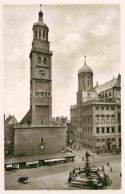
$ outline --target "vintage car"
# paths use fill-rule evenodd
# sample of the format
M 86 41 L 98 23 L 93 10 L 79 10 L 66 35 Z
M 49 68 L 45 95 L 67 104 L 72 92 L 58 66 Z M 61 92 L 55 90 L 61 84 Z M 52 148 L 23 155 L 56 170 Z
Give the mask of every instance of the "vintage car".
M 23 176 L 19 178 L 18 181 L 19 182 L 24 184 L 28 183 L 28 176 Z

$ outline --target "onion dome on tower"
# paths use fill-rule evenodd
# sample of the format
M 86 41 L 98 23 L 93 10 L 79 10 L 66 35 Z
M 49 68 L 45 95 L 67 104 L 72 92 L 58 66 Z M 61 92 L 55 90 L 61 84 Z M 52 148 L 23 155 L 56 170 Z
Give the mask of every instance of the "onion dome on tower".
M 89 73 L 93 74 L 93 73 L 92 69 L 88 66 L 87 67 L 86 60 L 86 56 L 83 57 L 85 57 L 84 66 L 83 64 L 82 68 L 79 69 L 78 74 L 78 75 L 84 73 Z
M 78 84 L 79 92 L 80 90 L 89 91 L 93 89 L 93 73 L 92 69 L 88 66 L 87 67 L 86 60 L 86 56 L 83 57 L 85 58 L 83 67 L 79 69 L 78 74 L 78 82 L 79 86 Z

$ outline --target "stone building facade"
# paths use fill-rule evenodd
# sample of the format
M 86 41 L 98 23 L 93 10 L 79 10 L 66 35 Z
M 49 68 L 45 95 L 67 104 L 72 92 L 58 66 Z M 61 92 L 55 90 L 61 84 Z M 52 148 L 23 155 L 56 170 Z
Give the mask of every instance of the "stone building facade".
M 51 61 L 52 53 L 50 50 L 50 43 L 48 40 L 48 35 L 49 29 L 47 25 L 43 21 L 43 14 L 41 10 L 38 15 L 38 22 L 33 25 L 33 37 L 32 48 L 30 54 L 30 89 L 31 93 L 30 102 L 30 109 L 21 121 L 20 124 L 17 124 L 14 129 L 14 156 L 33 155 L 41 155 L 61 153 L 66 151 L 66 126 L 59 124 L 55 125 L 52 121 L 52 98 L 51 94 L 52 90 L 52 75 Z
M 61 153 L 61 152 L 65 151 L 66 147 L 66 128 L 64 127 L 42 127 L 34 126 L 29 127 L 25 127 L 18 125 L 15 129 L 15 135 L 14 148 L 15 146 L 14 152 L 14 156 L 34 155 L 49 154 Z
M 121 85 L 121 78 L 120 73 L 117 78 L 113 78 L 113 79 L 103 84 L 99 85 L 98 84 L 93 88 L 93 72 L 90 67 L 87 66 L 86 61 L 86 56 L 85 58 L 85 62 L 83 66 L 78 73 L 78 84 L 77 101 L 77 105 L 71 106 L 70 110 L 71 116 L 71 126 L 73 133 L 73 141 L 75 145 L 83 146 L 88 149 L 90 149 L 94 152 L 112 152 L 121 149 L 121 101 L 120 97 Z

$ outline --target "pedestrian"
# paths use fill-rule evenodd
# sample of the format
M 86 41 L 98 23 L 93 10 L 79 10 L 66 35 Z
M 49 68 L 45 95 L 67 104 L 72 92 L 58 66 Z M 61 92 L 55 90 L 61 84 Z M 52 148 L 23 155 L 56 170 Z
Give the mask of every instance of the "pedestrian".
M 110 167 L 110 172 L 112 172 L 112 167 Z

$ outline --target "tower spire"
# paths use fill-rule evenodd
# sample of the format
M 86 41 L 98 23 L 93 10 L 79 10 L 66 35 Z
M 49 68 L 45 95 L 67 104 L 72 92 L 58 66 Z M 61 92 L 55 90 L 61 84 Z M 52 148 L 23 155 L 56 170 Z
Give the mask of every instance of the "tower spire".
M 86 65 L 86 54 L 84 57 L 84 65 Z
M 40 3 L 40 11 L 38 15 L 39 15 L 39 21 L 43 21 L 43 14 L 41 10 L 41 6 L 42 6 Z

